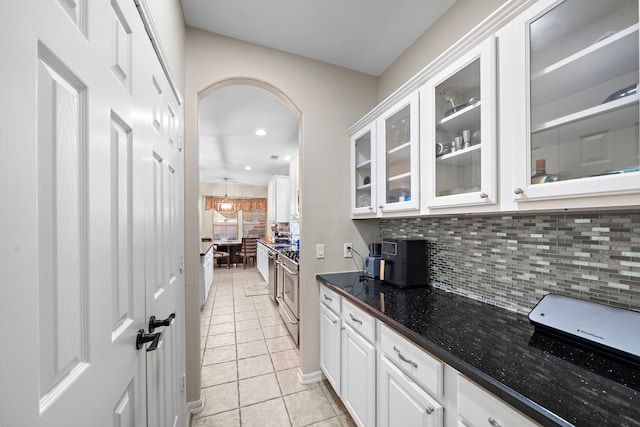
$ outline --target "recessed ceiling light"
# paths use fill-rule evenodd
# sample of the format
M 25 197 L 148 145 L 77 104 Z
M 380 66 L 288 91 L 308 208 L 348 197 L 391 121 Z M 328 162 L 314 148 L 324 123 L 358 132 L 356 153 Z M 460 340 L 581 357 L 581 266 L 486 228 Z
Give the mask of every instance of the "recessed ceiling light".
M 264 136 L 266 135 L 266 131 L 263 129 L 257 129 L 255 133 L 258 136 Z
M 245 166 L 245 170 L 250 170 L 253 168 L 250 166 Z
M 288 161 L 291 160 L 291 156 L 286 156 L 285 155 L 284 160 Z

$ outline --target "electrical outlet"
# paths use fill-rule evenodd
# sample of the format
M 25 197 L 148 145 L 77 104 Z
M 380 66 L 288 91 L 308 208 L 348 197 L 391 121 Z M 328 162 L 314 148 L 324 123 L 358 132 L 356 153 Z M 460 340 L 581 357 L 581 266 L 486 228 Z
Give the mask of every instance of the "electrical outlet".
M 317 259 L 321 259 L 324 258 L 324 244 L 317 244 L 316 247 L 316 257 Z
M 344 257 L 347 258 L 352 258 L 353 256 L 351 248 L 352 248 L 352 243 L 344 243 Z

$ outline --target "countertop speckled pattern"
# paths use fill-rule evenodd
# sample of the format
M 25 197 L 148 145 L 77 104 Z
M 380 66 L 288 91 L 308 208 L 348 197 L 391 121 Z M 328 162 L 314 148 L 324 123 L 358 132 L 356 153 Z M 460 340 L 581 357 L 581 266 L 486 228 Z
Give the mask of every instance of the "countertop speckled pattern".
M 479 384 L 501 399 L 543 425 L 610 426 L 640 426 L 640 367 L 636 367 L 536 332 L 527 317 L 461 296 L 430 287 L 402 290 L 373 279 L 361 280 L 358 272 L 321 274 L 316 278 L 384 322 L 401 334 Z M 385 294 L 382 308 L 380 294 Z

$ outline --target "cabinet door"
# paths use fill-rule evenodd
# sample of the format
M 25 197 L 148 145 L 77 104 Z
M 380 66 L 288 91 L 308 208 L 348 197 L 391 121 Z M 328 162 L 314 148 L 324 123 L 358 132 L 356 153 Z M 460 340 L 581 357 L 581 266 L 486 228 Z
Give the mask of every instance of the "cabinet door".
M 563 2 L 547 0 L 539 2 L 512 23 L 514 79 L 509 90 L 513 91 L 514 105 L 520 106 L 514 117 L 514 142 L 518 144 L 516 155 L 514 197 L 521 207 L 528 207 L 525 202 L 586 196 L 630 195 L 640 193 L 640 148 L 638 127 L 639 115 L 637 84 L 639 79 L 638 2 L 623 0 L 567 0 Z
M 343 325 L 341 350 L 342 354 L 341 391 L 341 398 L 356 423 L 360 426 L 375 427 L 376 368 L 375 363 L 375 347 L 363 338 L 348 325 Z
M 495 95 L 495 39 L 491 37 L 479 46 L 463 56 L 432 79 L 420 89 L 422 122 L 423 173 L 422 182 L 427 194 L 426 207 L 431 208 L 468 205 L 485 205 L 497 202 L 496 180 Z
M 379 412 L 378 427 L 392 427 L 401 425 L 407 427 L 441 427 L 443 423 L 443 407 L 407 376 L 400 371 L 383 353 L 378 368 L 378 406 Z
M 325 304 L 320 304 L 320 313 L 321 317 L 320 326 L 320 367 L 338 395 L 341 393 L 340 361 L 341 351 L 340 353 L 341 339 L 341 326 L 339 316 L 333 312 Z
M 419 209 L 419 142 L 418 109 L 419 99 L 417 91 L 387 111 L 378 121 L 378 175 L 378 198 L 377 205 L 382 214 L 393 212 Z
M 376 129 L 373 123 L 360 131 L 351 138 L 351 165 L 352 169 L 351 184 L 351 208 L 353 216 L 370 215 L 374 215 L 377 213 L 376 202 L 376 183 L 377 185 L 376 172 L 375 150 L 376 144 Z

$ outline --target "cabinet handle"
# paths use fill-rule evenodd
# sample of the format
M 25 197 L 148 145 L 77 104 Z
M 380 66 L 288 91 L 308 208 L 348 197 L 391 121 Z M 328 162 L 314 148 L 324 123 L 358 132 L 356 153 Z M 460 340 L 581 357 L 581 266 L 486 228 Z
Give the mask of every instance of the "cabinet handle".
M 358 323 L 362 325 L 363 323 L 362 321 L 356 318 L 350 313 L 349 313 L 351 320 Z
M 383 209 L 383 205 L 379 205 L 379 209 L 382 210 Z
M 396 352 L 397 353 L 400 360 L 411 365 L 415 368 L 417 369 L 418 367 L 417 363 L 411 360 L 406 358 L 395 345 L 393 348 Z
M 514 189 L 514 194 L 519 195 L 519 194 L 523 194 L 524 192 L 525 191 L 521 188 L 519 187 Z
M 488 421 L 491 426 L 496 427 L 502 427 L 501 424 L 498 423 L 497 420 L 492 417 L 488 417 Z
M 337 322 L 337 320 L 331 320 L 331 321 L 334 326 Z
M 428 406 L 425 410 L 428 415 L 432 414 L 434 412 L 434 408 L 429 407 Z
M 325 294 L 323 294 L 325 300 L 331 301 L 334 300 L 330 297 L 329 297 Z
M 489 197 L 487 193 L 483 192 L 480 194 L 480 198 L 481 198 L 485 199 Z
M 373 211 L 373 207 L 371 206 L 369 206 L 369 210 L 372 211 Z

